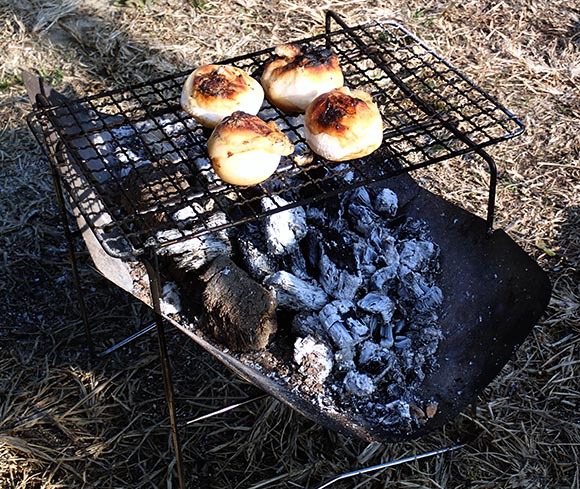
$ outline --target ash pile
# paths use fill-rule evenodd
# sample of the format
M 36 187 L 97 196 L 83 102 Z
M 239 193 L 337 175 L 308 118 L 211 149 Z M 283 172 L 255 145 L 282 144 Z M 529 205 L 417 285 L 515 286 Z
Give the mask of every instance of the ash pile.
M 398 196 L 388 188 L 369 188 L 361 187 L 324 204 L 296 208 L 273 215 L 258 224 L 247 225 L 240 230 L 237 242 L 243 264 L 250 275 L 275 295 L 279 310 L 287 311 L 294 364 L 289 381 L 316 399 L 322 407 L 344 411 L 357 411 L 371 421 L 401 430 L 410 430 L 414 425 L 425 423 L 436 411 L 436 401 L 421 398 L 419 387 L 428 372 L 437 368 L 435 354 L 442 336 L 438 321 L 443 299 L 442 291 L 437 285 L 439 269 L 439 248 L 431 239 L 428 223 L 420 220 L 398 218 Z M 282 197 L 270 197 L 263 200 L 263 207 L 273 205 L 269 200 Z
M 231 354 L 273 376 L 325 409 L 346 413 L 357 412 L 372 422 L 400 431 L 409 431 L 433 417 L 437 408 L 436 400 L 421 398 L 420 386 L 427 374 L 437 368 L 435 353 L 442 338 L 439 320 L 443 296 L 437 284 L 439 273 L 439 248 L 430 237 L 429 223 L 400 215 L 397 195 L 386 187 L 360 187 L 332 200 L 279 212 L 260 221 L 204 235 L 160 248 L 158 253 L 182 279 L 184 271 L 199 277 L 203 290 L 202 332 L 222 345 Z M 163 174 L 160 196 L 187 192 L 195 184 L 188 166 L 181 161 L 151 162 L 136 150 L 135 132 L 121 133 L 126 144 L 116 147 L 103 146 L 111 168 L 120 167 L 119 173 L 131 190 L 131 205 L 148 210 L 157 204 L 158 196 L 149 194 L 158 173 Z M 226 223 L 228 218 L 210 198 L 203 206 L 196 204 L 182 208 L 170 218 L 180 228 L 155 231 L 155 240 L 162 243 L 192 233 L 190 222 L 203 213 L 217 224 Z M 207 156 L 187 145 L 188 129 L 169 120 L 164 129 L 179 146 L 182 141 L 188 159 L 208 179 L 210 175 Z M 272 189 L 272 195 L 261 199 L 264 212 L 299 200 L 299 195 L 275 195 L 281 189 Z M 187 286 L 179 286 L 179 296 L 171 299 L 172 303 L 186 302 L 191 293 Z M 153 229 L 163 223 L 154 216 L 145 223 Z M 170 312 L 185 315 L 180 305 Z

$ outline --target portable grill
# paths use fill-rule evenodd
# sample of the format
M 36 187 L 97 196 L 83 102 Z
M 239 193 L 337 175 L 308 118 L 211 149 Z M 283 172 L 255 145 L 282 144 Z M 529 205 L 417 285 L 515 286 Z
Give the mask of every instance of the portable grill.
M 444 338 L 436 356 L 441 367 L 424 379 L 425 396 L 438 399 L 439 409 L 431 421 L 409 433 L 394 432 L 385 427 L 369 424 L 361 415 L 328 413 L 295 392 L 198 333 L 196 326 L 165 318 L 240 375 L 326 427 L 369 440 L 394 441 L 422 435 L 454 418 L 497 374 L 543 313 L 551 293 L 546 274 L 503 231 L 492 231 L 497 173 L 495 163 L 483 148 L 521 134 L 524 128 L 520 120 L 402 26 L 394 22 L 377 22 L 354 27 L 347 26 L 335 13 L 327 12 L 325 33 L 296 43 L 309 48 L 330 48 L 339 58 L 347 86 L 368 91 L 380 107 L 384 124 L 384 145 L 368 157 L 339 164 L 314 156 L 312 163 L 299 164 L 290 157 L 284 159 L 270 180 L 250 188 L 233 187 L 216 178 L 211 167 L 200 165 L 209 133 L 182 111 L 178 99 L 188 72 L 72 101 L 29 81 L 29 93 L 35 97 L 36 108 L 29 118 L 30 127 L 51 162 L 58 194 L 67 194 L 97 267 L 112 281 L 154 307 L 163 343 L 159 294 L 160 276 L 156 253 L 167 246 L 252 221 L 283 210 L 336 196 L 357 187 L 385 181 L 399 194 L 404 215 L 428 220 L 434 239 L 441 247 L 442 267 L 441 285 L 446 300 L 441 320 Z M 406 173 L 454 158 L 459 165 L 467 154 L 478 155 L 489 167 L 489 194 L 486 221 L 421 188 Z M 258 116 L 276 123 L 300 149 L 305 147 L 301 117 L 291 117 L 265 102 Z M 241 67 L 257 79 L 274 49 L 270 48 L 221 62 Z M 263 196 L 288 195 L 289 191 L 300 198 L 264 211 L 259 204 Z M 149 193 L 146 205 L 133 199 L 125 177 L 130 173 Z M 176 448 L 179 453 L 165 347 L 162 343 L 162 359 Z M 157 164 L 158 175 L 154 185 L 145 175 L 150 164 Z M 178 168 L 189 184 L 184 188 L 168 168 Z M 216 221 L 206 207 L 209 201 L 225 218 Z M 174 217 L 187 208 L 189 217 L 187 227 Z M 149 278 L 145 285 L 136 286 L 138 276 Z

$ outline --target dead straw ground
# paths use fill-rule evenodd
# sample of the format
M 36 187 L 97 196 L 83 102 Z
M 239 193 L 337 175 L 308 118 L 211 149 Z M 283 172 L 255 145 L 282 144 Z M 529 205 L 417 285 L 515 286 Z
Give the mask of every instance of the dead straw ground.
M 205 2 L 197 12 L 184 0 L 125 1 L 93 0 L 0 0 L 0 289 L 0 488 L 116 487 L 139 488 L 172 487 L 174 469 L 154 337 L 145 338 L 104 361 L 88 362 L 67 256 L 46 163 L 23 121 L 30 108 L 18 72 L 23 68 L 41 73 L 62 92 L 88 94 L 321 32 L 324 9 L 332 7 L 352 24 L 396 16 L 524 119 L 528 129 L 524 135 L 491 151 L 500 164 L 497 223 L 548 271 L 555 290 L 548 311 L 516 356 L 482 395 L 475 409 L 466 411 L 444 430 L 417 441 L 394 445 L 366 444 L 326 431 L 270 398 L 181 431 L 190 488 L 281 488 L 312 487 L 334 474 L 469 439 L 468 446 L 455 454 L 409 464 L 336 487 L 388 488 L 580 488 L 580 282 L 580 9 L 574 0 L 436 1 L 378 1 L 310 2 L 303 0 Z M 257 392 L 182 338 L 174 335 L 169 343 L 174 363 L 180 419 L 189 419 Z M 113 343 L 148 319 L 148 312 L 96 275 L 79 242 L 90 311 L 100 346 Z M 466 166 L 451 164 L 416 175 L 424 184 L 482 216 L 485 203 L 486 168 L 472 161 Z

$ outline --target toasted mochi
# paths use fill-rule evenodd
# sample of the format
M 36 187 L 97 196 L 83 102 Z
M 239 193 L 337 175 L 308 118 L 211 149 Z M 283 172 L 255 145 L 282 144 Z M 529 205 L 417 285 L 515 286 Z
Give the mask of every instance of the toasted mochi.
M 236 67 L 225 65 L 205 65 L 192 72 L 185 81 L 181 96 L 181 104 L 182 108 L 204 126 L 212 129 L 225 117 L 239 110 L 255 115 L 259 111 L 264 99 L 264 92 L 260 84 L 243 70 Z
M 349 90 L 346 86 L 318 96 L 308 107 L 305 114 L 305 137 L 308 144 L 314 152 L 331 161 L 343 161 L 362 157 L 371 153 L 381 145 L 383 134 L 382 119 L 378 108 L 368 93 L 360 90 Z
M 303 113 L 312 100 L 321 94 L 342 86 L 344 81 L 338 58 L 328 50 L 314 50 L 302 51 L 299 46 L 291 44 L 284 44 L 276 48 L 274 52 L 276 57 L 267 64 L 260 80 L 265 91 L 267 99 L 274 105 L 286 112 L 294 112 Z
M 256 116 L 239 111 L 235 111 L 231 116 L 224 118 L 220 124 L 216 126 L 208 141 L 208 153 L 214 169 L 220 178 L 229 183 L 241 186 L 255 185 L 265 180 L 274 173 L 280 161 L 282 155 L 289 155 L 294 151 L 294 147 L 286 135 L 277 128 L 274 122 L 267 123 Z

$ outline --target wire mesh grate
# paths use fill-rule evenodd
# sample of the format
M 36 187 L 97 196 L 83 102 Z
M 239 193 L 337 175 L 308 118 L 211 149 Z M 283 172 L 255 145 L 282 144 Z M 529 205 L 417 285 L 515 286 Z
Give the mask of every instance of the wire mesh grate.
M 293 207 L 328 198 L 353 188 L 474 151 L 517 135 L 523 131 L 523 125 L 515 116 L 398 23 L 376 23 L 347 27 L 296 42 L 311 48 L 330 47 L 339 58 L 347 87 L 369 91 L 380 108 L 384 125 L 384 145 L 368 157 L 343 163 L 332 163 L 309 153 L 304 137 L 302 116 L 290 116 L 265 102 L 258 115 L 267 122 L 274 121 L 296 145 L 296 154 L 283 158 L 275 174 L 262 184 L 245 188 L 225 184 L 214 173 L 207 156 L 206 145 L 210 132 L 199 125 L 181 109 L 179 102 L 182 87 L 188 72 L 50 107 L 38 108 L 29 118 L 30 126 L 60 174 L 68 194 L 107 252 L 116 257 L 136 256 L 150 248 L 157 248 L 225 229 Z M 273 55 L 271 48 L 223 61 L 244 69 L 259 80 L 265 62 Z M 59 143 L 49 143 L 49 136 Z

